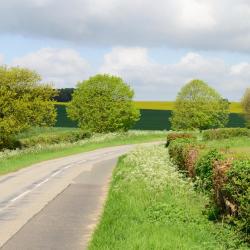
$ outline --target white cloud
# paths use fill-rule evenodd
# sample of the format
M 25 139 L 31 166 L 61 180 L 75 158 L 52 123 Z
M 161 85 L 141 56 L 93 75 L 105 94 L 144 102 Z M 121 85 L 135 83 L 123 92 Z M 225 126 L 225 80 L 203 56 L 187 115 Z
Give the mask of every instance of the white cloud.
M 212 50 L 245 51 L 250 52 L 250 0 L 157 0 L 153 1 L 149 0 L 57 0 L 9 0 L 7 1 L 2 1 L 0 11 L 0 33 L 12 33 L 32 37 L 45 37 L 66 40 L 86 45 L 97 46 L 139 46 L 144 47 L 159 46 L 163 46 L 180 48 Z
M 31 53 L 19 58 L 13 59 L 12 65 L 25 67 L 36 70 L 40 74 L 42 75 L 44 81 L 51 82 L 55 83 L 57 87 L 70 87 L 75 86 L 76 82 L 80 80 L 84 80 L 88 75 L 90 71 L 90 68 L 88 64 L 75 50 L 71 49 L 62 49 L 44 48 L 32 53 Z
M 193 79 L 197 78 L 205 81 L 220 92 L 226 98 L 233 100 L 239 100 L 243 94 L 245 88 L 250 87 L 250 64 L 246 62 L 230 65 L 226 64 L 223 59 L 204 56 L 198 53 L 190 52 L 180 58 L 177 63 L 167 64 L 157 62 L 149 56 L 148 49 L 139 47 L 115 47 L 108 53 L 104 55 L 103 63 L 99 69 L 91 68 L 87 62 L 77 51 L 70 49 L 60 49 L 44 48 L 19 58 L 14 59 L 10 65 L 17 65 L 33 69 L 40 73 L 45 82 L 54 82 L 56 87 L 74 87 L 77 81 L 86 79 L 90 76 L 98 72 L 103 73 L 108 73 L 120 76 L 133 87 L 136 94 L 136 99 L 141 100 L 174 100 L 177 93 L 184 84 Z M 3 62 L 3 57 L 0 56 L 0 63 Z
M 114 49 L 104 57 L 104 63 L 100 70 L 100 71 L 121 76 L 135 89 L 137 99 L 152 100 L 173 100 L 181 87 L 186 83 L 192 79 L 198 78 L 203 80 L 216 89 L 226 98 L 231 100 L 240 99 L 245 88 L 250 85 L 249 79 L 250 65 L 246 64 L 227 65 L 223 60 L 216 58 L 208 58 L 196 53 L 189 53 L 182 57 L 178 63 L 174 64 L 160 64 L 149 58 L 146 48 L 124 48 L 120 47 Z M 128 63 L 132 59 L 132 64 Z

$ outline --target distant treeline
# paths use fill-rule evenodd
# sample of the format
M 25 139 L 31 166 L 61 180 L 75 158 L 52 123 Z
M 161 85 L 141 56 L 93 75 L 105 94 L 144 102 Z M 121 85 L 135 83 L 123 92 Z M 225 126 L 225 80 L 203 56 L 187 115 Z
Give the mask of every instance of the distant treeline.
M 74 88 L 60 88 L 62 89 L 57 89 L 58 93 L 58 95 L 54 97 L 54 100 L 57 102 L 70 102 L 72 98 L 72 94 L 74 90 Z

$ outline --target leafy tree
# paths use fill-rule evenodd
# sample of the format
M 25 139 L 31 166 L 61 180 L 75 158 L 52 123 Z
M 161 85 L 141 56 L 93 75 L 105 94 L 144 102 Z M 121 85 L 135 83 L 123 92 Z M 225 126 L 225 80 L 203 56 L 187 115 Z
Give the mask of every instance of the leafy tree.
M 7 147 L 11 137 L 16 134 L 32 126 L 49 126 L 53 125 L 56 119 L 56 111 L 53 103 L 52 98 L 56 93 L 51 86 L 47 85 L 41 84 L 41 77 L 35 72 L 27 69 L 16 67 L 9 68 L 1 65 L 0 70 L 0 147 Z
M 250 88 L 249 88 L 247 89 L 246 89 L 245 93 L 242 99 L 242 104 L 245 115 L 246 120 L 247 122 L 247 126 L 250 127 Z
M 178 130 L 192 130 L 197 129 L 201 130 L 210 128 L 223 127 L 227 124 L 228 120 L 229 112 L 229 105 L 228 101 L 222 98 L 214 89 L 210 87 L 204 82 L 200 80 L 193 80 L 185 85 L 178 94 L 177 97 L 174 110 L 171 118 L 172 128 Z
M 111 132 L 121 130 L 128 130 L 139 118 L 139 112 L 135 107 L 132 101 L 134 94 L 133 90 L 124 82 L 121 78 L 105 74 L 103 75 L 99 74 L 92 77 L 85 81 L 78 83 L 77 87 L 74 92 L 72 100 L 67 109 L 68 115 L 71 119 L 78 122 L 79 127 L 95 132 Z

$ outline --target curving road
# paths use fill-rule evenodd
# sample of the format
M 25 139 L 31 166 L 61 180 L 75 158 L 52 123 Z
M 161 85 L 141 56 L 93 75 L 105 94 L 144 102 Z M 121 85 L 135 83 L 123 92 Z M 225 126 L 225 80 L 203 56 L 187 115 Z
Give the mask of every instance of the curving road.
M 107 185 L 113 169 L 119 156 L 126 153 L 136 145 L 128 145 L 102 149 L 48 161 L 40 163 L 11 174 L 0 177 L 0 249 L 5 250 L 58 250 L 82 250 L 86 248 L 89 237 L 95 226 L 103 204 L 107 190 Z

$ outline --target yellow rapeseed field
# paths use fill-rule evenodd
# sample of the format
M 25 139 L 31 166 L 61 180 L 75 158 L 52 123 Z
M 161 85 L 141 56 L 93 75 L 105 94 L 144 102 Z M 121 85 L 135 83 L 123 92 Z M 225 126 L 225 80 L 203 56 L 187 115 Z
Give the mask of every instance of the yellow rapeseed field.
M 173 110 L 174 108 L 174 101 L 165 101 L 167 102 L 161 101 L 135 101 L 135 104 L 138 109 L 142 109 L 161 110 Z M 231 102 L 230 105 L 230 113 L 242 113 L 243 111 L 242 107 L 240 102 Z M 67 105 L 68 103 L 67 103 L 58 102 L 54 104 L 64 105 Z

